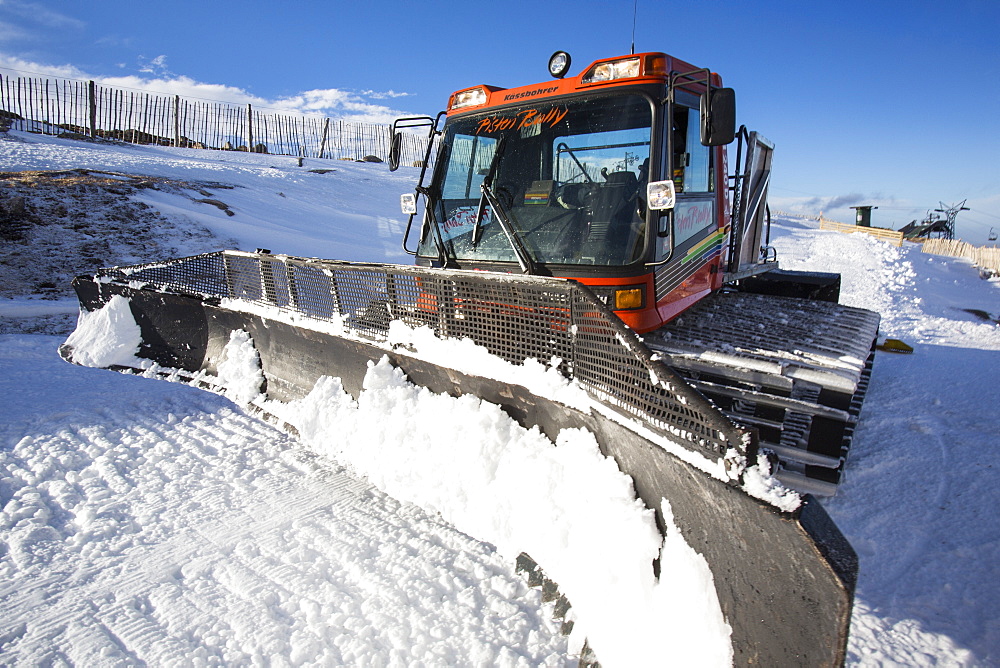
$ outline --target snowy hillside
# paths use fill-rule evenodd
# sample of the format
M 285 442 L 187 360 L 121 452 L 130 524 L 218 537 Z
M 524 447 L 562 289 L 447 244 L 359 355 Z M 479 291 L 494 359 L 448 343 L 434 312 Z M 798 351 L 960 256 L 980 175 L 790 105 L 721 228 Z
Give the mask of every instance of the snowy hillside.
M 389 173 L 385 166 L 236 153 L 84 143 L 14 133 L 0 136 L 0 220 L 8 221 L 0 254 L 0 576 L 0 663 L 157 664 L 173 662 L 362 665 L 565 665 L 579 647 L 562 635 L 552 607 L 514 571 L 513 558 L 524 535 L 461 516 L 455 500 L 410 498 L 414 486 L 393 462 L 436 441 L 419 435 L 413 411 L 431 405 L 387 375 L 367 405 L 348 405 L 318 438 L 297 441 L 246 415 L 226 399 L 193 388 L 67 365 L 54 352 L 75 321 L 76 303 L 67 285 L 72 275 L 106 264 L 154 260 L 227 246 L 352 260 L 408 262 L 399 245 L 405 220 L 398 212 L 398 194 L 413 187 L 415 169 Z M 841 492 L 824 504 L 860 555 L 861 567 L 848 659 L 850 665 L 994 665 L 1000 661 L 1000 632 L 997 523 L 990 508 L 998 504 L 1000 364 L 1000 280 L 985 281 L 965 262 L 921 254 L 915 245 L 897 249 L 864 236 L 821 232 L 809 221 L 782 218 L 771 231 L 783 268 L 842 272 L 843 302 L 882 313 L 882 333 L 914 345 L 913 356 L 879 355 Z M 684 628 L 685 617 L 702 627 L 711 610 L 695 614 L 690 599 L 674 609 L 672 628 L 653 639 L 627 617 L 611 639 L 588 629 L 607 664 L 628 635 L 645 636 L 647 660 L 699 658 L 720 636 Z M 444 403 L 431 414 L 454 423 L 453 439 L 481 439 L 483 451 L 535 447 L 532 434 L 507 425 L 487 407 Z M 557 507 L 569 530 L 583 528 L 598 557 L 609 537 L 583 506 L 591 479 L 579 496 L 538 495 L 533 508 Z M 596 477 L 612 499 L 620 482 L 597 463 L 592 470 L 584 437 L 547 474 Z M 570 597 L 587 624 L 587 603 L 613 600 L 583 583 Z M 551 534 L 552 523 L 522 514 L 521 528 Z

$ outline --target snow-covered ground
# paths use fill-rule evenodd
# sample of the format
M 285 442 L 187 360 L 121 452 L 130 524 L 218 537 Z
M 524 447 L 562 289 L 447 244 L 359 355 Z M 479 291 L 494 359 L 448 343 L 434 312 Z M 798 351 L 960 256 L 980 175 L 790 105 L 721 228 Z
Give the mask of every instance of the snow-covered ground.
M 775 244 L 784 268 L 839 271 L 843 274 L 842 302 L 882 313 L 881 334 L 906 341 L 916 349 L 912 355 L 878 354 L 871 384 L 840 493 L 824 504 L 860 556 L 860 575 L 850 641 L 851 659 L 861 665 L 1000 665 L 1000 545 L 1000 523 L 993 509 L 1000 500 L 1000 326 L 1000 279 L 982 280 L 969 262 L 920 253 L 918 246 L 906 244 L 900 249 L 868 237 L 817 231 L 810 223 L 782 221 Z
M 0 345 L 5 420 L 0 428 L 0 494 L 4 504 L 0 524 L 0 665 L 303 665 L 406 665 L 416 659 L 428 665 L 479 664 L 559 665 L 567 644 L 540 598 L 497 552 L 410 504 L 402 504 L 212 394 L 184 386 L 72 367 L 53 355 L 60 336 L 5 336 Z
M 563 665 L 576 647 L 559 633 L 560 621 L 514 570 L 510 552 L 518 550 L 472 520 L 448 517 L 446 501 L 414 498 L 431 513 L 403 500 L 418 486 L 380 471 L 373 446 L 404 441 L 421 398 L 387 373 L 373 375 L 370 405 L 347 406 L 340 440 L 292 439 L 242 412 L 226 399 L 188 387 L 67 365 L 54 352 L 65 337 L 18 333 L 0 336 L 0 663 L 248 663 L 362 665 Z M 842 490 L 825 505 L 860 555 L 861 569 L 849 651 L 850 665 L 994 665 L 1000 662 L 999 539 L 992 507 L 1000 505 L 998 387 L 1000 328 L 969 310 L 1000 316 L 1000 283 L 984 280 L 964 261 L 922 255 L 914 245 L 898 249 L 864 236 L 821 232 L 809 221 L 781 219 L 771 233 L 784 268 L 838 271 L 844 274 L 843 302 L 881 312 L 884 334 L 915 345 L 913 356 L 879 355 Z M 85 143 L 13 133 L 0 139 L 0 172 L 85 169 L 160 179 L 156 187 L 131 182 L 120 197 L 162 217 L 147 223 L 148 249 L 122 241 L 99 246 L 104 264 L 204 251 L 214 242 L 299 255 L 406 263 L 397 195 L 413 187 L 415 169 L 389 173 L 385 166 L 261 155 Z M 75 310 L 67 278 L 93 267 L 66 255 L 64 276 L 32 275 L 52 251 L 14 240 L 4 243 L 20 261 L 17 287 L 0 266 L 0 331 L 66 333 L 67 321 L 54 316 Z M 530 446 L 531 433 L 513 429 L 483 405 L 463 412 L 448 404 L 457 426 L 454 437 L 482 441 L 483 452 Z M 674 609 L 675 632 L 650 645 L 648 660 L 697 656 L 698 641 L 720 637 L 684 629 L 681 622 L 706 620 L 713 606 L 695 615 L 689 602 Z M 74 229 L 73 201 L 95 194 L 95 184 L 73 192 L 50 184 L 45 192 L 69 209 L 65 222 L 45 221 Z M 582 434 L 561 465 L 575 477 L 592 455 Z M 600 653 L 600 629 L 590 629 L 599 657 L 611 664 L 615 639 Z M 552 521 L 528 515 L 519 524 L 551 533 Z M 569 596 L 586 622 L 586 583 Z M 622 491 L 612 472 L 601 471 L 610 498 Z M 13 199 L 0 180 L 0 218 Z M 109 232 L 83 229 L 93 239 Z M 554 501 L 540 493 L 536 506 Z

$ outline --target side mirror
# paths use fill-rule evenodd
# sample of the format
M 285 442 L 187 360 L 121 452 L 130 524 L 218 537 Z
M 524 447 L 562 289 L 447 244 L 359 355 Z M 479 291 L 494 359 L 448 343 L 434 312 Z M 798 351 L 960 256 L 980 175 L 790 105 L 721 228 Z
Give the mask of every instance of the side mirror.
M 701 96 L 700 105 L 701 131 L 701 143 L 706 146 L 720 146 L 729 144 L 735 139 L 736 127 L 735 92 L 732 88 L 715 88 Z
M 390 143 L 390 146 L 388 158 L 389 171 L 395 171 L 399 168 L 399 164 L 402 141 L 402 134 L 398 132 L 393 132 Z
M 655 210 L 660 211 L 674 208 L 676 201 L 676 193 L 674 181 L 670 180 L 652 182 L 647 184 L 647 207 L 651 210 Z

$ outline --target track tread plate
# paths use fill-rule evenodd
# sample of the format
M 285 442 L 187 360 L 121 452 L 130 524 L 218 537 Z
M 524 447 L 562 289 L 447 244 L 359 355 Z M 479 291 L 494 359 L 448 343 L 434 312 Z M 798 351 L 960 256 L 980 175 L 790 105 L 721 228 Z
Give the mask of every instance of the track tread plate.
M 674 320 L 645 338 L 647 345 L 674 358 L 685 358 L 730 366 L 777 371 L 786 376 L 801 370 L 810 370 L 819 379 L 834 384 L 842 383 L 841 377 L 855 386 L 860 378 L 879 324 L 879 314 L 870 311 L 827 302 L 742 293 L 719 293 L 703 300 Z
M 643 337 L 646 344 L 711 399 L 723 405 L 723 410 L 734 420 L 761 427 L 763 447 L 773 442 L 786 473 L 789 483 L 812 477 L 825 481 L 819 488 L 830 492 L 839 480 L 869 379 L 872 351 L 881 318 L 877 313 L 836 303 L 725 291 L 706 298 L 662 328 Z M 797 410 L 790 399 L 813 404 L 811 410 Z M 775 428 L 774 410 L 783 411 Z M 812 423 L 816 416 L 823 416 L 819 427 Z

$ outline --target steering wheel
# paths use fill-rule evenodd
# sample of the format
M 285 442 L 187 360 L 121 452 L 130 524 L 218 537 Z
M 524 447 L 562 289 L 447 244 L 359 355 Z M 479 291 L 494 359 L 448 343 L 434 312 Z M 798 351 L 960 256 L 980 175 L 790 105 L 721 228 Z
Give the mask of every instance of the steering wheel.
M 590 183 L 567 183 L 556 188 L 555 194 L 555 198 L 558 204 L 563 208 L 573 210 L 586 208 L 590 206 L 595 194 L 595 185 Z

